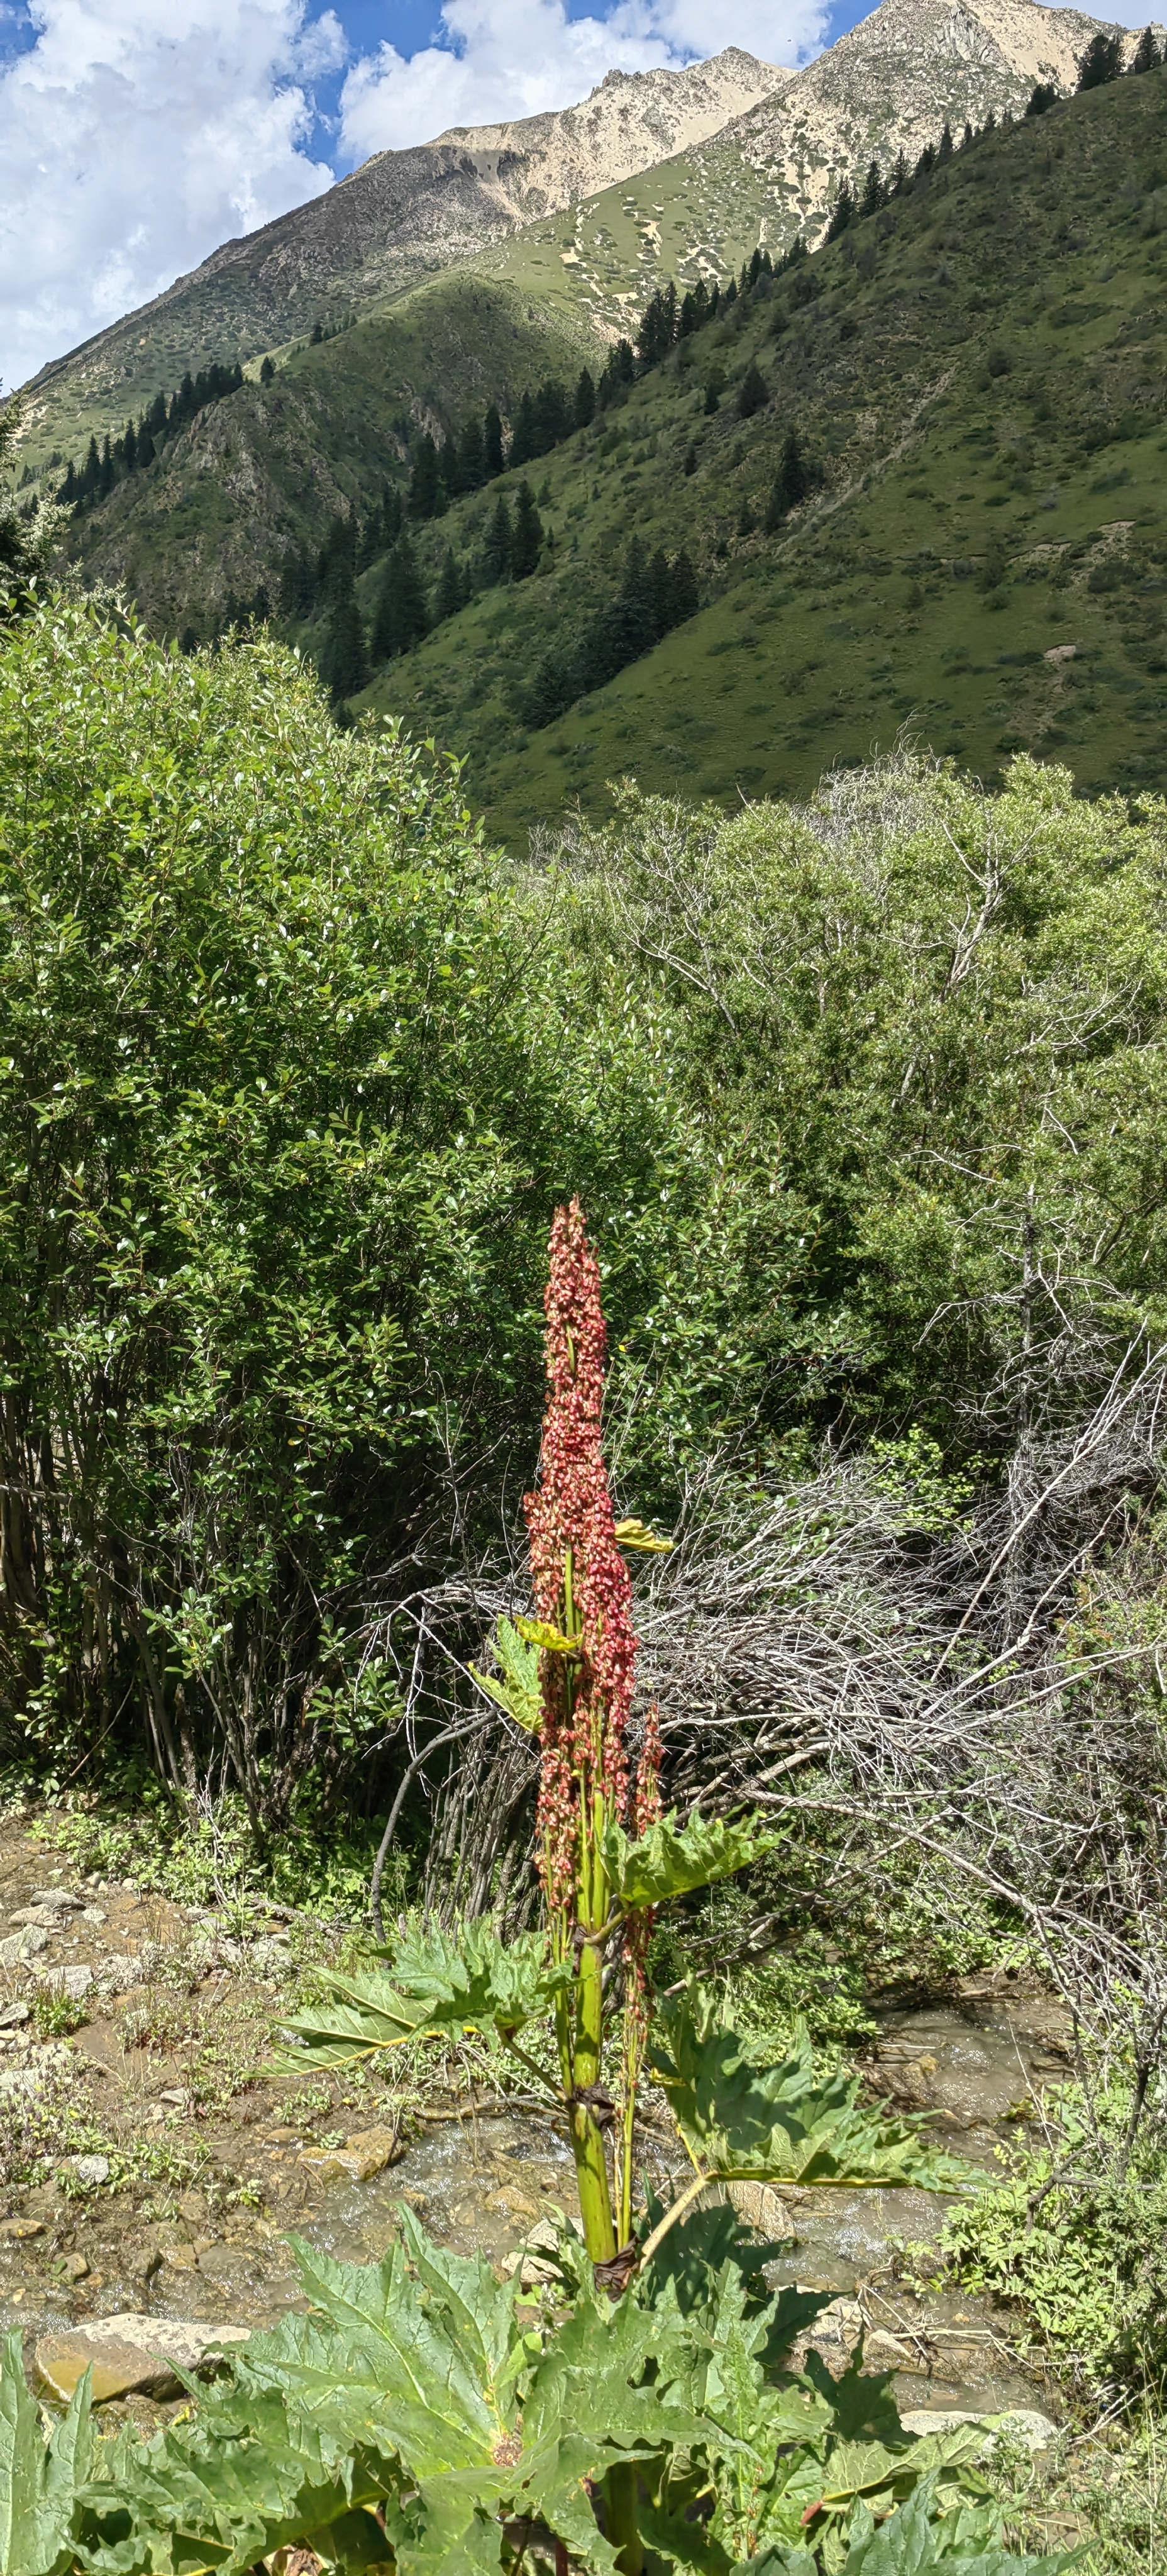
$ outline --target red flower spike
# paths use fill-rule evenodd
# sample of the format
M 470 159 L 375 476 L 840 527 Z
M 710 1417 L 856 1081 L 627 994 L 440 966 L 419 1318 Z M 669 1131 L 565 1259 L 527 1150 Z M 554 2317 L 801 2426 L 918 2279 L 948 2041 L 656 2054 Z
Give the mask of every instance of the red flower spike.
M 570 1710 L 565 1658 L 551 1653 L 543 1655 L 543 1760 L 539 1807 L 539 1842 L 548 1904 L 560 1910 L 570 1901 L 581 1809 L 602 1804 L 607 1816 L 623 1819 L 629 1799 L 625 1739 L 632 1699 L 636 1648 L 628 1571 L 618 1541 L 602 1446 L 602 1417 L 606 1340 L 598 1267 L 578 1199 L 556 1212 L 551 1232 L 545 1344 L 549 1393 L 544 1422 L 539 1486 L 525 1501 L 538 1616 L 555 1627 L 564 1624 L 569 1551 L 574 1609 L 582 1628 L 579 1659 L 573 1666 Z

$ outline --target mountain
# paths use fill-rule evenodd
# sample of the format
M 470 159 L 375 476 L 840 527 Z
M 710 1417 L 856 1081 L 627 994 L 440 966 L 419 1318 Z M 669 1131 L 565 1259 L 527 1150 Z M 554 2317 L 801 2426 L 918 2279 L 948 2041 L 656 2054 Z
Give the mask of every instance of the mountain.
M 602 333 L 624 330 L 658 277 L 674 277 L 683 285 L 720 275 L 740 260 L 743 240 L 783 252 L 798 234 L 817 240 L 842 180 L 859 187 L 873 158 L 889 171 L 902 151 L 910 167 L 947 124 L 959 139 L 965 126 L 1022 114 L 1037 82 L 1072 91 L 1082 53 L 1102 22 L 1075 11 L 1049 9 L 1032 0 L 976 0 L 976 5 L 951 6 L 944 0 L 882 0 L 876 11 L 801 72 L 776 76 L 769 94 L 701 144 L 594 196 L 554 222 L 531 223 L 478 260 L 481 272 L 512 283 L 562 322 L 581 317 Z M 1139 39 L 1123 37 L 1128 61 Z
M 529 468 L 545 539 L 535 575 L 507 586 L 485 579 L 490 521 L 502 495 L 514 513 L 519 476 L 511 473 L 414 532 L 414 552 L 433 612 L 448 557 L 478 593 L 412 650 L 384 666 L 352 711 L 391 715 L 466 756 L 468 792 L 512 846 L 569 800 L 602 810 L 609 781 L 630 770 L 647 787 L 717 800 L 810 792 L 825 766 L 860 761 L 903 729 L 989 777 L 1018 749 L 1070 762 L 1083 788 L 1167 791 L 1167 298 L 1167 70 L 1093 90 L 961 149 L 810 259 L 757 286 L 633 385 L 626 401 Z M 596 686 L 598 618 L 651 621 L 652 558 L 686 551 L 696 576 L 699 610 Z M 808 498 L 775 521 L 774 496 L 792 429 L 814 478 Z M 388 571 L 376 562 L 358 578 L 357 596 L 371 631 Z M 301 639 L 319 652 L 328 626 L 325 608 Z M 629 557 L 633 535 L 644 549 L 639 577 Z
M 735 48 L 682 72 L 610 73 L 582 105 L 501 125 L 451 130 L 428 144 L 376 155 L 336 187 L 244 238 L 229 242 L 160 297 L 42 369 L 30 385 L 26 451 L 31 459 L 83 450 L 91 433 L 120 429 L 128 412 L 142 411 L 160 386 L 170 389 L 209 360 L 246 361 L 355 310 L 384 303 L 520 225 L 704 139 L 759 99 L 784 74 Z
M 1023 107 L 1036 80 L 1071 87 L 1077 59 L 1101 20 L 1027 0 L 883 0 L 874 13 L 802 72 L 782 71 L 734 48 L 682 72 L 610 73 L 586 101 L 568 110 L 483 128 L 455 129 L 408 150 L 378 154 L 341 184 L 245 238 L 228 243 L 157 299 L 43 369 L 32 384 L 23 452 L 32 467 L 82 454 L 93 431 L 101 438 L 210 361 L 254 363 L 265 353 L 285 353 L 314 328 L 380 312 L 435 276 L 467 260 L 549 302 L 549 320 L 605 334 L 622 327 L 653 267 L 684 278 L 721 271 L 742 238 L 783 248 L 798 228 L 816 236 L 841 177 L 860 177 L 873 155 L 889 165 L 902 148 L 911 162 L 948 120 L 954 131 Z

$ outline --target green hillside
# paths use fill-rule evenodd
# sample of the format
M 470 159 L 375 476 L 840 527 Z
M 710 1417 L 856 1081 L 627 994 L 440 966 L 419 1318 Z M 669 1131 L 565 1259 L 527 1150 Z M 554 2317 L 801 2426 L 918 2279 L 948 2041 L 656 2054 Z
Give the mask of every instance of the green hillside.
M 467 755 L 469 786 L 499 832 L 515 836 L 574 796 L 594 805 L 615 773 L 716 798 L 808 790 L 826 763 L 859 759 L 906 727 L 986 775 L 1018 746 L 1071 759 L 1081 786 L 1166 784 L 1163 473 L 1167 347 L 1163 222 L 1167 209 L 1167 75 L 1161 70 L 1077 97 L 1043 117 L 985 137 L 782 280 L 768 281 L 633 387 L 623 408 L 577 434 L 531 470 L 549 542 L 532 581 L 489 589 L 377 677 L 358 708 L 395 713 Z M 633 533 L 650 549 L 687 547 L 701 582 L 703 611 L 615 680 L 542 729 L 523 721 L 537 667 L 611 590 Z M 515 495 L 514 474 L 417 532 L 418 557 L 433 594 L 447 549 L 472 573 L 499 490 Z M 774 534 L 762 524 L 785 432 L 792 424 L 824 477 L 821 489 Z M 752 420 L 738 419 L 735 394 L 754 359 L 770 396 Z M 704 389 L 714 364 L 726 374 L 719 410 L 707 418 Z M 359 585 L 371 621 L 383 574 L 374 566 Z
M 628 331 L 656 284 L 671 277 L 686 285 L 702 274 L 729 275 L 760 241 L 777 253 L 787 248 L 799 229 L 799 214 L 786 189 L 752 166 L 738 143 L 715 137 L 539 223 L 532 223 L 476 259 L 477 272 L 507 282 L 568 326 Z
M 132 474 L 72 527 L 68 548 L 87 581 L 122 582 L 156 631 L 214 633 L 231 596 L 251 600 L 262 583 L 275 599 L 284 561 L 305 542 L 318 544 L 331 516 L 379 490 L 383 478 L 404 477 L 411 435 L 473 404 L 516 401 L 524 385 L 556 371 L 574 374 L 597 346 L 573 315 L 552 316 L 521 299 L 512 284 L 454 272 L 317 345 L 299 345 L 286 356 L 271 385 L 247 380 L 237 394 L 202 411 L 146 471 Z

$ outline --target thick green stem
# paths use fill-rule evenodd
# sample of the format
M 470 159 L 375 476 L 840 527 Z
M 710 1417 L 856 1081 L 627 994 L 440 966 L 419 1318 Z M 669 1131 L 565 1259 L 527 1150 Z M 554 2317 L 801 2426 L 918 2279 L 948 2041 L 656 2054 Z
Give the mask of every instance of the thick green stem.
M 608 2540 L 618 2553 L 618 2564 L 624 2576 L 640 2576 L 644 2565 L 644 2552 L 639 2529 L 637 2468 L 633 2463 L 612 2465 L 605 2480 L 606 2523 Z

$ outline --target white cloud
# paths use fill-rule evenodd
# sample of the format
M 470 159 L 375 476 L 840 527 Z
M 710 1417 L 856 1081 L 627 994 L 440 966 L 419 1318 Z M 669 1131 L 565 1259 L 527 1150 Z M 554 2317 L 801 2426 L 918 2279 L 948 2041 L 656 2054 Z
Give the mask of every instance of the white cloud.
M 613 67 L 636 72 L 659 64 L 674 68 L 732 44 L 772 62 L 792 64 L 819 50 L 828 11 L 818 0 L 726 0 L 714 15 L 707 0 L 623 0 L 607 15 L 569 19 L 561 0 L 445 0 L 441 11 L 443 40 L 404 58 L 389 42 L 351 68 L 342 89 L 342 150 L 347 161 L 358 161 L 374 151 L 417 143 L 452 125 L 491 123 L 578 102 Z
M 9 386 L 164 288 L 226 239 L 248 231 L 330 186 L 334 173 L 300 149 L 312 124 L 312 105 L 304 82 L 340 68 L 348 48 L 333 12 L 307 28 L 304 0 L 69 0 L 32 0 L 36 42 L 0 72 L 0 377 Z

